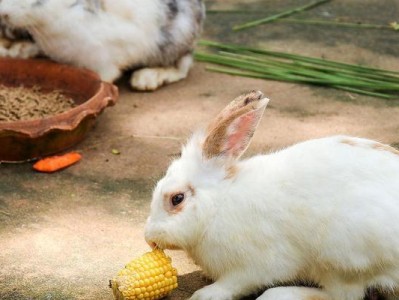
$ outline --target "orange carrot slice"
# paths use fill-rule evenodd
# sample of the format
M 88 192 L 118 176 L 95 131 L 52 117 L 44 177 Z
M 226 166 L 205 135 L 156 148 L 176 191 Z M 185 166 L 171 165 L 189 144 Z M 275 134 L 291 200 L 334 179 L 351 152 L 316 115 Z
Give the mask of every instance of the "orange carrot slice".
M 79 153 L 75 152 L 70 152 L 63 155 L 57 156 L 53 156 L 42 159 L 36 162 L 33 166 L 33 167 L 36 171 L 50 173 L 63 169 L 72 165 L 76 163 L 81 159 L 81 155 Z

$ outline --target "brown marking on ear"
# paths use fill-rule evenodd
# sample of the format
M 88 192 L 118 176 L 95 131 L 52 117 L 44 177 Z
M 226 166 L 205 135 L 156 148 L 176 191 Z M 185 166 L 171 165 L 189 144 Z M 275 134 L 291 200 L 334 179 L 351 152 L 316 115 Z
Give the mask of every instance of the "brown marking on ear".
M 206 158 L 211 158 L 216 156 L 222 153 L 223 149 L 223 145 L 225 144 L 226 140 L 227 130 L 230 124 L 237 118 L 242 115 L 251 111 L 252 107 L 245 106 L 240 109 L 241 110 L 236 111 L 226 118 L 218 123 L 216 127 L 212 128 L 211 129 L 208 134 L 203 145 L 203 152 Z
M 223 153 L 222 152 L 226 141 L 227 131 L 230 125 L 238 118 L 252 111 L 259 109 L 259 101 L 264 99 L 264 95 L 259 91 L 253 91 L 247 94 L 239 96 L 227 105 L 209 126 L 208 129 L 208 134 L 203 144 L 203 151 L 205 158 L 211 158 Z M 250 127 L 250 119 L 248 115 L 248 127 Z M 252 136 L 248 136 L 249 140 Z M 239 138 L 238 134 L 236 138 Z
M 242 107 L 247 106 L 253 102 L 259 101 L 259 100 L 263 99 L 264 95 L 259 91 L 251 91 L 250 93 L 242 95 L 239 96 L 229 103 L 217 116 L 211 124 L 209 124 L 208 128 L 208 132 L 212 131 L 212 129 L 218 126 L 218 124 L 231 115 L 236 111 L 240 110 Z M 256 105 L 254 105 L 253 108 L 256 108 Z
M 237 175 L 238 171 L 239 171 L 237 166 L 233 165 L 229 166 L 226 170 L 226 174 L 225 179 L 231 179 L 233 178 Z
M 377 150 L 386 151 L 390 152 L 396 155 L 399 155 L 399 151 L 396 149 L 388 145 L 379 143 L 376 143 L 372 145 L 372 148 Z
M 341 142 L 341 143 L 346 144 L 352 146 L 356 146 L 358 145 L 354 140 L 349 138 L 344 138 L 346 139 L 342 139 Z

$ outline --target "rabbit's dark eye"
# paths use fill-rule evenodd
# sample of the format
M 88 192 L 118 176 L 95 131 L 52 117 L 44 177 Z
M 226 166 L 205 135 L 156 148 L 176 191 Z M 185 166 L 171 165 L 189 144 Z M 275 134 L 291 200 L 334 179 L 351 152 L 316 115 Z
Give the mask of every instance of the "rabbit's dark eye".
M 171 201 L 172 205 L 175 206 L 176 206 L 183 202 L 183 201 L 185 197 L 186 196 L 182 193 L 178 193 L 180 194 L 174 194 L 176 195 L 172 196 Z

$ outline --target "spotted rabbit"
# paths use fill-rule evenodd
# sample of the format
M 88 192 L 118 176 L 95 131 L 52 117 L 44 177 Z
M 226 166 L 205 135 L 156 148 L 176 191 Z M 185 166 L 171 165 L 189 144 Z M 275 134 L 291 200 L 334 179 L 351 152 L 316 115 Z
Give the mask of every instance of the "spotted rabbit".
M 98 73 L 102 79 L 111 82 L 120 77 L 123 70 L 132 68 L 137 70 L 133 73 L 130 81 L 133 88 L 140 90 L 153 90 L 164 84 L 177 81 L 186 77 L 192 63 L 192 53 L 195 42 L 201 31 L 204 15 L 204 6 L 200 0 L 47 0 L 1 0 L 0 5 L 0 19 L 9 26 L 27 31 L 32 37 L 44 54 L 57 61 L 72 64 L 90 69 Z

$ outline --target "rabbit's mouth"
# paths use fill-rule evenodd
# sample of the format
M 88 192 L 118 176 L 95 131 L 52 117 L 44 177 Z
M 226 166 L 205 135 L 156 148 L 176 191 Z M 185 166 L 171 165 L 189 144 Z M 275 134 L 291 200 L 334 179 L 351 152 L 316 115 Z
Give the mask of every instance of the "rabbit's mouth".
M 169 244 L 165 246 L 164 249 L 173 250 L 182 250 L 182 248 L 178 246 Z
M 182 250 L 182 248 L 178 246 L 172 244 L 162 243 L 151 242 L 153 241 L 149 242 L 148 241 L 149 246 L 153 249 L 160 248 L 160 249 L 177 250 Z

